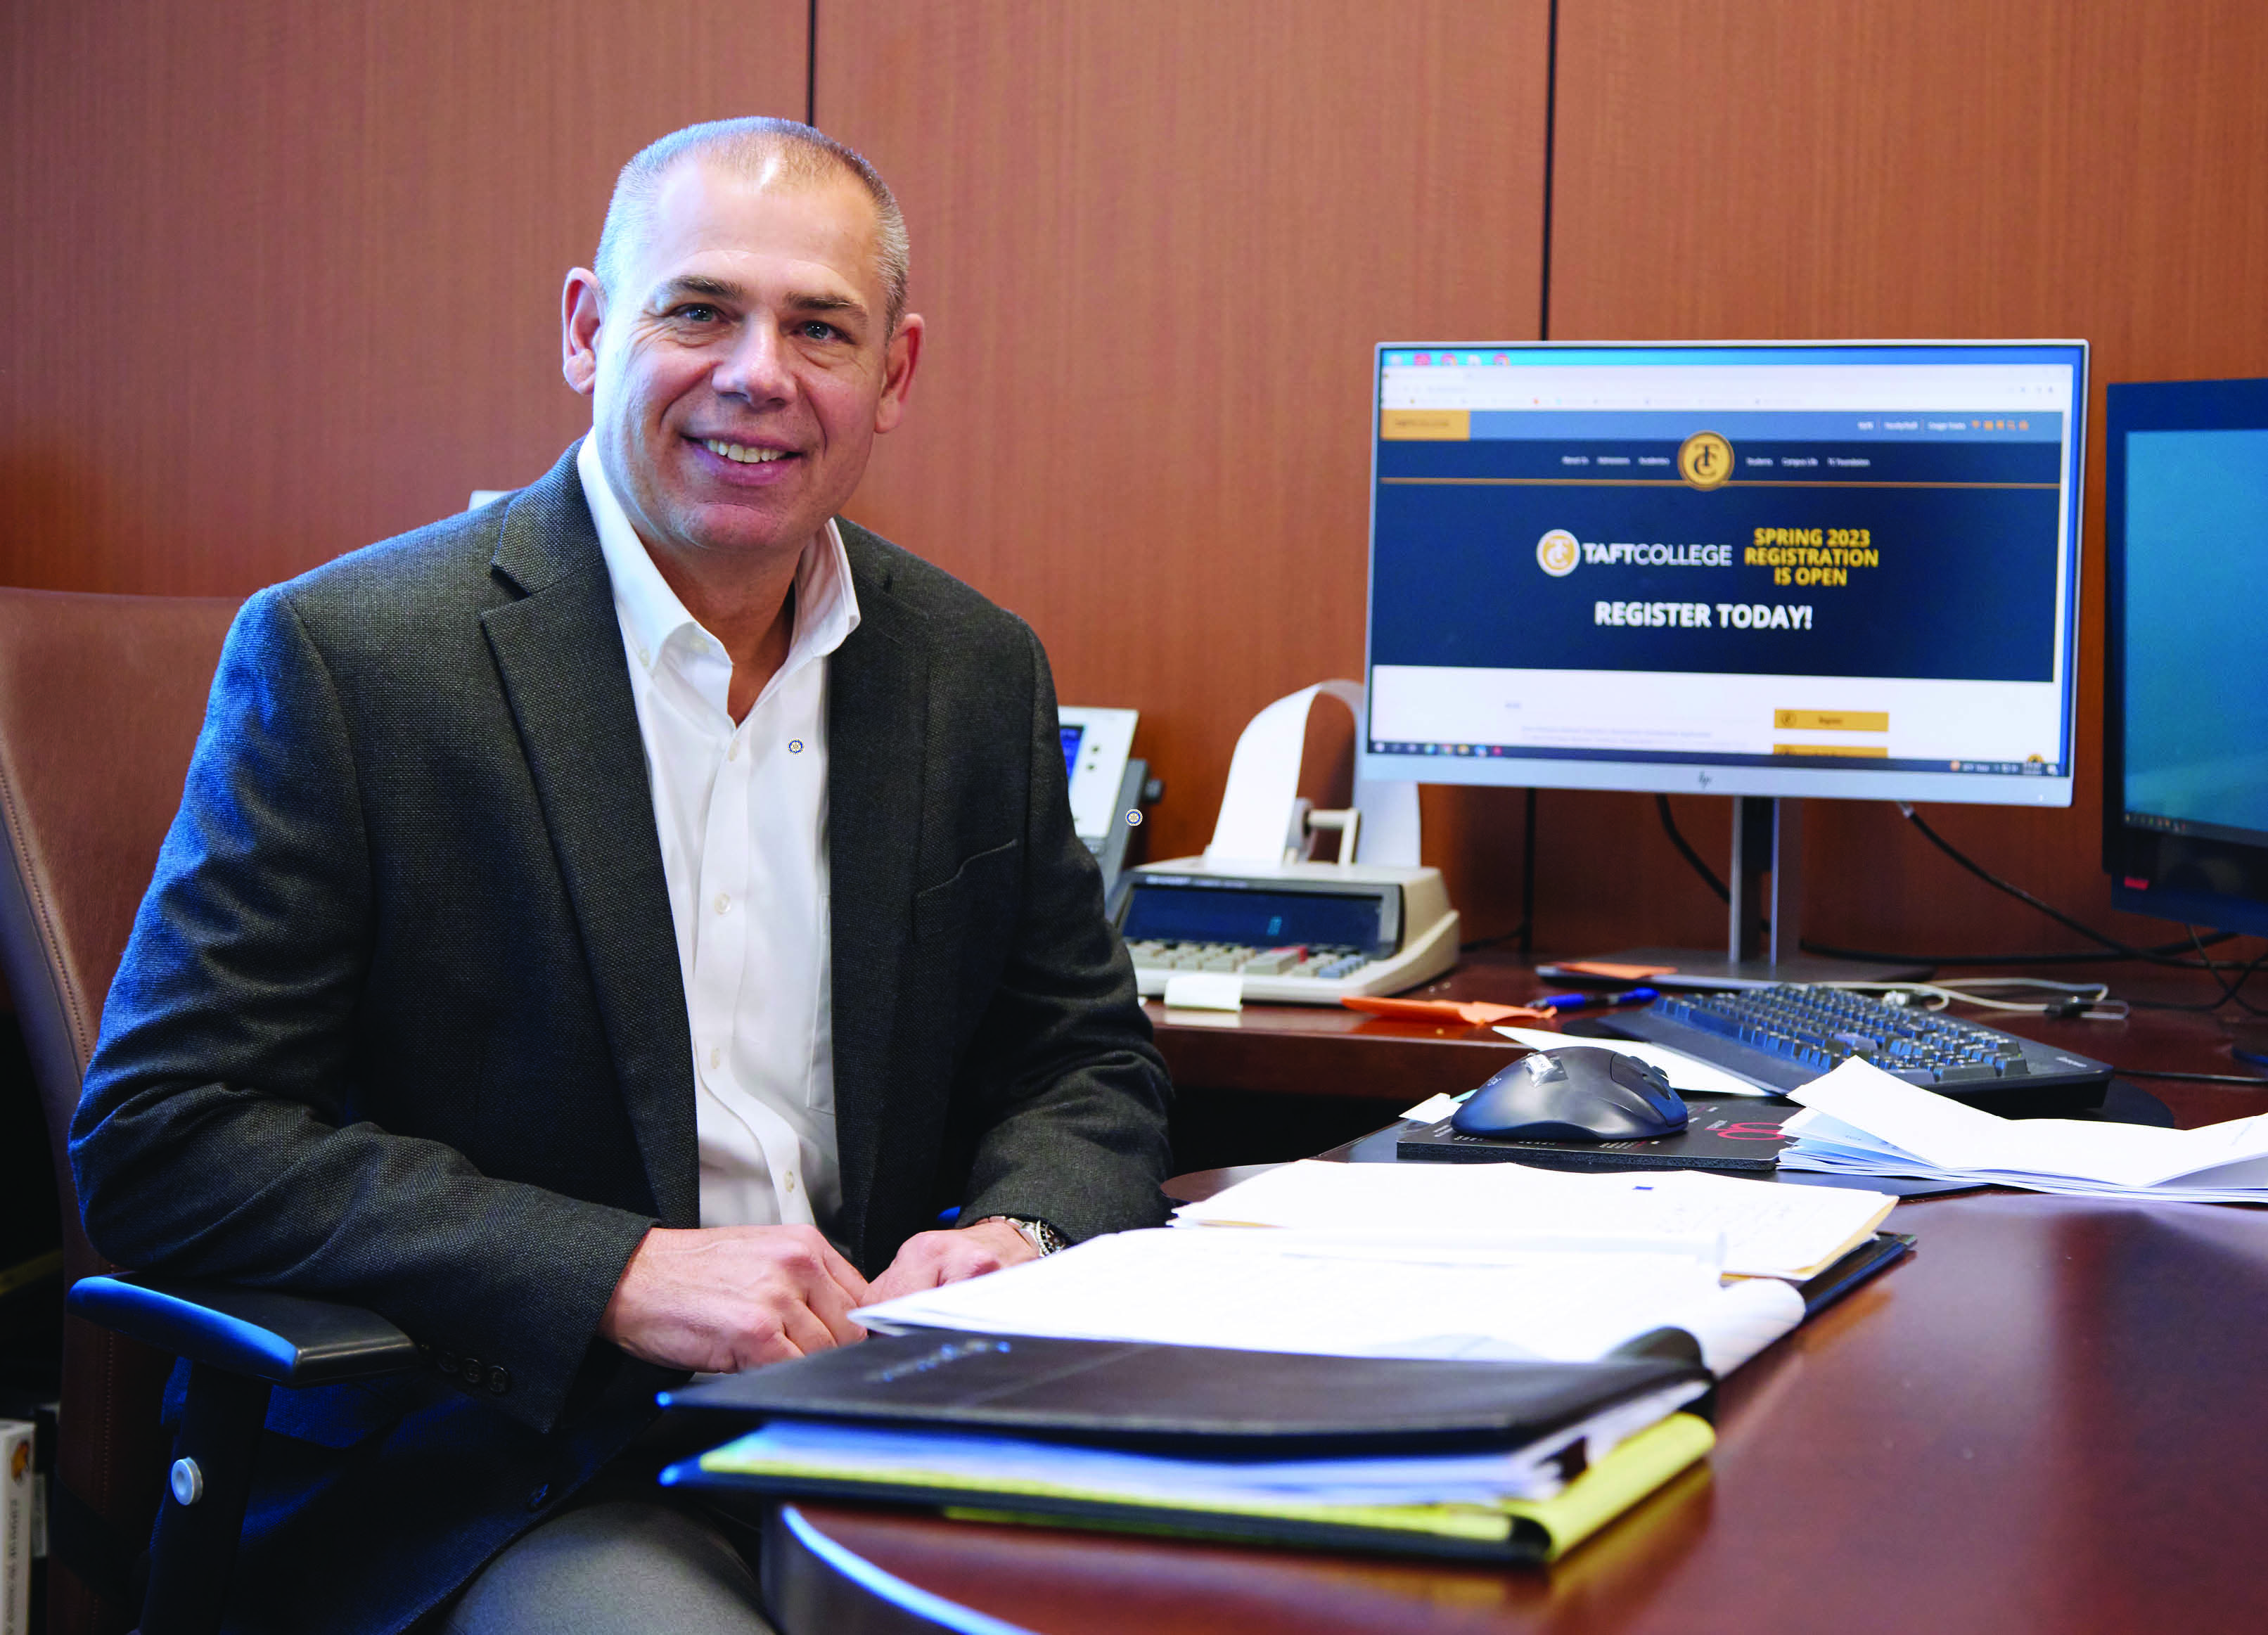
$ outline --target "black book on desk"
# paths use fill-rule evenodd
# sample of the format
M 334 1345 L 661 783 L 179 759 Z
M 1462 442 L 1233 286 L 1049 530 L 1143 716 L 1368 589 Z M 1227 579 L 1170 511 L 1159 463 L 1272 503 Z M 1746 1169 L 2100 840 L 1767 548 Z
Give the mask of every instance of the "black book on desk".
M 1138 1343 L 911 1329 L 664 1394 L 663 1405 L 755 1421 L 791 1418 L 884 1428 L 1004 1434 L 1174 1455 L 1285 1458 L 1521 1447 L 1559 1427 L 1686 1380 L 1710 1380 L 1697 1360 L 1648 1352 L 1580 1363 L 1354 1358 Z
M 1791 1143 L 1780 1127 L 1800 1109 L 1795 1103 L 1777 1099 L 1685 1096 L 1689 1121 L 1685 1129 L 1669 1136 L 1621 1142 L 1497 1139 L 1458 1132 L 1449 1118 L 1405 1125 L 1395 1144 L 1396 1157 L 1403 1160 L 1460 1162 L 1517 1162 L 1544 1168 L 1602 1171 L 1700 1169 L 1735 1175 L 1763 1175 L 1775 1172 L 1779 1153 Z

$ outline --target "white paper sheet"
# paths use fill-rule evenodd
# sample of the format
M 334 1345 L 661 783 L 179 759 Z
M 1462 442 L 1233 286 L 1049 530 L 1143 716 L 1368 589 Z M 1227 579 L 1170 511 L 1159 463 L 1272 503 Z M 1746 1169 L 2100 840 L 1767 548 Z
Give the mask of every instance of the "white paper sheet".
M 1237 973 L 1182 972 L 1168 976 L 1162 1000 L 1167 1009 L 1195 1009 L 1224 1012 L 1241 1012 L 1243 976 Z
M 1886 1194 L 1852 1189 L 1793 1187 L 1687 1170 L 1578 1174 L 1515 1164 L 1353 1164 L 1302 1160 L 1266 1172 L 1174 1212 L 1177 1226 L 1259 1226 L 1322 1231 L 1356 1227 L 1369 1236 L 1396 1231 L 1475 1244 L 1511 1243 L 1525 1234 L 1722 1240 L 1724 1270 L 1734 1274 L 1799 1278 L 1814 1274 L 1877 1225 L 1895 1200 Z
M 1213 836 L 1204 854 L 1208 863 L 1276 865 L 1300 837 L 1292 828 L 1309 716 L 1315 697 L 1328 695 L 1346 704 L 1359 725 L 1365 720 L 1363 688 L 1356 682 L 1336 679 L 1314 684 L 1270 703 L 1248 722 L 1234 748 Z M 1406 780 L 1371 781 L 1357 776 L 1351 799 L 1362 815 L 1354 859 L 1362 863 L 1415 867 L 1421 863 L 1421 819 L 1416 784 Z
M 1501 1024 L 1493 1030 L 1508 1040 L 1532 1049 L 1547 1050 L 1581 1046 L 1595 1047 L 1633 1057 L 1661 1070 L 1674 1090 L 1693 1095 L 1768 1097 L 1777 1093 L 1753 1085 L 1714 1065 L 1668 1047 L 1649 1042 L 1586 1038 L 1541 1029 Z
M 1665 1326 L 1693 1334 L 1712 1369 L 1723 1374 L 1802 1320 L 1802 1300 L 1789 1285 L 1770 1278 L 1724 1285 L 1709 1256 L 1699 1253 L 1576 1253 L 1349 1243 L 1292 1232 L 1163 1230 L 1123 1233 L 998 1272 L 899 1298 L 857 1314 L 869 1326 L 934 1326 L 976 1331 L 1363 1357 L 1594 1360 L 1632 1338 Z
M 1796 1142 L 1781 1158 L 1782 1166 L 1845 1173 L 1940 1176 L 2058 1191 L 2135 1194 L 2214 1201 L 2268 1201 L 2268 1115 L 2189 1130 L 2053 1119 L 2007 1120 L 1913 1086 L 1855 1057 L 1821 1079 L 1788 1093 L 1807 1108 L 1785 1125 Z
M 1401 1116 L 1403 1120 L 1424 1123 L 1430 1123 L 1454 1116 L 1463 1097 L 1439 1093 L 1404 1111 Z

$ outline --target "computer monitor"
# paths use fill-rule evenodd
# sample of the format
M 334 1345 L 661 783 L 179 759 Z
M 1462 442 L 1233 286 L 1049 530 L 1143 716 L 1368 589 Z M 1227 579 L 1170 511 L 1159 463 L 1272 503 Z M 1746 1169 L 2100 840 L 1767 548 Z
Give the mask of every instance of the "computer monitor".
M 2105 530 L 2107 554 L 2104 857 L 2117 908 L 2215 929 L 2268 935 L 2268 379 L 2112 385 L 2108 391 Z
M 2060 806 L 2072 800 L 2086 343 L 2031 342 L 1381 344 L 1377 352 L 1364 777 L 1438 783 Z

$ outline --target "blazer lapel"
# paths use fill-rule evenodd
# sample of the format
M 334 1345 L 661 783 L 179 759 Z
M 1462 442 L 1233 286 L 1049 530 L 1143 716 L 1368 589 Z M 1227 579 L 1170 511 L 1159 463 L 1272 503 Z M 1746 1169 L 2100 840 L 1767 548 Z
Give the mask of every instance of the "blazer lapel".
M 581 935 L 600 1010 L 658 1216 L 668 1227 L 698 1225 L 698 1162 L 689 1024 L 641 739 L 609 580 L 570 449 L 552 472 L 510 502 L 491 567 L 523 594 L 482 615 Z
M 843 1191 L 843 1233 L 856 1252 L 861 1248 L 876 1172 L 891 1072 L 891 1049 L 902 953 L 909 936 L 920 832 L 928 695 L 928 637 L 924 621 L 896 600 L 855 527 L 842 526 L 853 568 L 861 622 L 828 661 L 828 835 L 831 908 L 833 1044 L 837 1140 Z

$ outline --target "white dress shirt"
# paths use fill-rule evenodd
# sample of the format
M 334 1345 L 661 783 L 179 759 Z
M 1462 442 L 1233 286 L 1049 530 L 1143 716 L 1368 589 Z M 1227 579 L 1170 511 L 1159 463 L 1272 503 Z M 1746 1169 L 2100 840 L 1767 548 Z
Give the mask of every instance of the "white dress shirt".
M 828 657 L 859 622 L 845 549 L 831 519 L 805 549 L 796 571 L 792 648 L 743 721 L 734 724 L 727 709 L 732 664 L 722 644 L 684 608 L 639 541 L 608 480 L 593 438 L 585 439 L 577 464 L 611 579 L 647 766 L 690 1024 L 696 1106 L 702 1226 L 832 1223 L 841 1198 L 832 1056 L 826 706 Z

